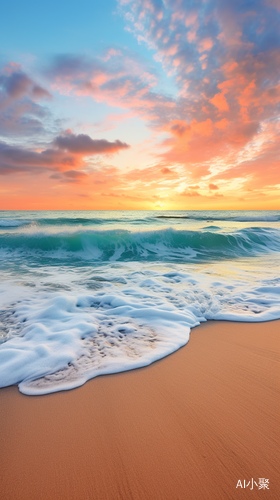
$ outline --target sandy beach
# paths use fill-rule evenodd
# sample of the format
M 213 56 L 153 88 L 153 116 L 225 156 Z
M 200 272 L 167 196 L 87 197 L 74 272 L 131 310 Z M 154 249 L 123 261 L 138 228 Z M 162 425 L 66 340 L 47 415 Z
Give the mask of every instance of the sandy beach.
M 193 330 L 188 344 L 177 352 L 145 368 L 123 373 L 95 378 L 78 389 L 43 396 L 31 397 L 20 394 L 16 386 L 0 389 L 0 500 L 119 500 L 183 500 L 280 498 L 278 466 L 280 462 L 279 451 L 279 345 L 280 321 L 258 324 L 222 322 L 209 322 Z M 269 479 L 269 489 L 258 490 L 259 478 Z M 239 480 L 249 486 L 235 488 Z

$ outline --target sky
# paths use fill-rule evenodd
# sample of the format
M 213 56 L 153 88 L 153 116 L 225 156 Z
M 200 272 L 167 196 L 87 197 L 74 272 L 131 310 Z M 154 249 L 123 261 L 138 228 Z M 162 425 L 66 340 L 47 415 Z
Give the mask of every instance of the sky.
M 1 3 L 0 58 L 0 210 L 225 210 L 275 210 L 280 208 L 280 0 L 114 0 L 69 2 L 64 0 L 41 3 L 34 0 Z

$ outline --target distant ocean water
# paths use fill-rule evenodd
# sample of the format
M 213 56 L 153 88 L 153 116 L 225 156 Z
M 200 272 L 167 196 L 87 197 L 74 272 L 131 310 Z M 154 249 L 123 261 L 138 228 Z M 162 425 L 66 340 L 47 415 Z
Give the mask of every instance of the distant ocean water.
M 256 322 L 267 321 L 280 318 L 280 211 L 114 211 L 6 212 L 2 211 L 0 218 L 0 387 L 16 384 L 24 394 L 41 394 L 74 388 L 96 375 L 117 372 L 147 365 L 171 353 L 188 342 L 190 329 L 208 319 Z

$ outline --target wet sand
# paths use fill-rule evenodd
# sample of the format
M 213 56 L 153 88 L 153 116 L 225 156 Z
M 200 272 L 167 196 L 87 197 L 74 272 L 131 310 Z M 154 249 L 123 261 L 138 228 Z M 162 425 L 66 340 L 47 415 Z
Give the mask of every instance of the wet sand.
M 16 386 L 0 390 L 0 499 L 5 500 L 170 500 L 278 499 L 280 495 L 278 467 L 280 462 L 279 449 L 280 382 L 279 373 L 280 321 L 256 324 L 223 322 L 209 322 L 193 330 L 187 346 L 148 367 L 128 372 L 95 378 L 76 390 L 33 397 L 20 394 Z M 259 490 L 255 483 L 243 488 L 236 488 L 238 480 L 249 482 L 252 478 L 259 484 L 259 478 L 269 479 L 269 489 Z

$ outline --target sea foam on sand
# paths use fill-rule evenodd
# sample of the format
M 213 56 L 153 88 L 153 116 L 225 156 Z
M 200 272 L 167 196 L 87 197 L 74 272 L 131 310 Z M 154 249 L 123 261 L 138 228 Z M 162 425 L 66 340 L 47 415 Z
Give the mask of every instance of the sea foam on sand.
M 262 280 L 248 282 L 240 276 L 231 280 L 208 273 L 183 272 L 179 265 L 174 264 L 172 271 L 161 270 L 161 266 L 142 266 L 142 272 L 137 272 L 137 266 L 130 263 L 119 268 L 105 267 L 99 276 L 86 269 L 73 271 L 60 272 L 60 276 L 52 275 L 52 284 L 43 279 L 41 289 L 29 288 L 29 294 L 21 298 L 18 290 L 18 300 L 2 310 L 2 321 L 7 327 L 2 336 L 4 341 L 0 346 L 0 386 L 19 384 L 20 391 L 26 394 L 41 394 L 74 388 L 84 383 L 89 379 L 98 375 L 118 372 L 147 365 L 173 352 L 188 342 L 190 329 L 209 319 L 257 322 L 280 318 L 280 287 L 274 282 L 269 284 Z M 90 293 L 78 293 L 87 285 L 97 290 Z M 1 303 L 6 303 L 6 295 L 2 286 Z M 55 286 L 64 287 L 70 290 L 65 292 L 55 290 Z M 46 290 L 52 285 L 52 292 Z

